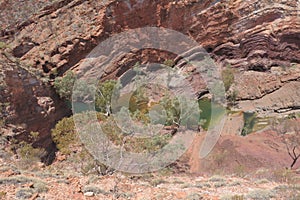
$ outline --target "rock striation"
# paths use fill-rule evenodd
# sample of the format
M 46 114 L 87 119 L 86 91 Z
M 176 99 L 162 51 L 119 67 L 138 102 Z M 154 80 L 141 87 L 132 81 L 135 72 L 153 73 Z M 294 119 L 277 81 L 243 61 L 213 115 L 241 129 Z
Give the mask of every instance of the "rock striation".
M 219 1 L 207 0 L 161 0 L 157 1 L 147 0 L 100 1 L 90 0 L 26 1 L 1 0 L 0 5 L 0 41 L 10 47 L 6 51 L 17 58 L 22 64 L 41 71 L 43 75 L 52 79 L 58 76 L 63 76 L 67 70 L 77 71 L 80 64 L 89 53 L 99 44 L 110 37 L 126 30 L 150 26 L 167 28 L 181 32 L 193 39 L 208 52 L 215 61 L 220 70 L 228 66 L 234 69 L 235 81 L 229 91 L 237 91 L 237 100 L 241 102 L 241 107 L 247 109 L 242 102 L 250 100 L 253 110 L 270 110 L 274 112 L 283 112 L 287 109 L 299 108 L 298 93 L 294 96 L 293 91 L 299 90 L 300 38 L 300 21 L 299 0 L 255 0 L 251 1 L 233 0 L 223 0 Z M 11 93 L 10 101 L 14 109 L 13 122 L 18 123 L 26 123 L 28 131 L 40 130 L 45 137 L 49 137 L 49 132 L 55 122 L 69 112 L 51 90 L 51 82 L 42 83 L 23 70 L 13 66 L 13 70 L 6 70 L 6 81 Z M 137 60 L 143 63 L 152 62 L 162 62 L 168 59 L 174 59 L 178 55 L 157 50 L 144 49 L 121 57 L 119 61 L 111 64 L 102 79 L 117 78 L 133 66 Z M 206 90 L 203 81 L 198 81 L 199 90 Z M 283 99 L 282 94 L 292 97 Z M 15 15 L 19 10 L 23 11 L 19 15 Z M 198 76 L 194 76 L 194 80 L 198 80 Z

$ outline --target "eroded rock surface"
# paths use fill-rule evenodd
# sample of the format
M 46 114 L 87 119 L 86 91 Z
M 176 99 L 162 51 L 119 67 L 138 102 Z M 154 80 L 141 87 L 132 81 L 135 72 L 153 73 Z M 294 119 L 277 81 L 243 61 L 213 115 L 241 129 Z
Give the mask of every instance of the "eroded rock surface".
M 181 1 L 161 0 L 156 2 L 149 0 L 133 1 L 62 0 L 51 2 L 35 1 L 21 2 L 2 0 L 0 6 L 1 31 L 0 40 L 10 47 L 7 51 L 19 59 L 22 65 L 28 65 L 32 68 L 42 71 L 44 75 L 52 79 L 63 74 L 70 69 L 76 72 L 86 56 L 98 45 L 109 37 L 130 29 L 139 28 L 149 26 L 162 27 L 178 31 L 195 40 L 199 45 L 203 46 L 215 61 L 219 71 L 227 66 L 234 68 L 235 82 L 229 90 L 236 90 L 240 106 L 246 110 L 281 112 L 292 109 L 299 108 L 299 91 L 300 35 L 299 2 L 295 0 L 287 1 L 273 0 L 275 1 L 264 0 L 244 1 L 240 0 L 206 1 L 189 0 Z M 48 137 L 51 126 L 67 112 L 56 97 L 51 88 L 51 82 L 45 84 L 36 79 L 22 69 L 12 66 L 14 70 L 6 70 L 6 81 L 12 95 L 10 100 L 13 110 L 12 121 L 26 125 L 28 131 L 42 131 L 42 137 Z M 143 63 L 152 62 L 160 62 L 177 57 L 170 52 L 144 49 L 121 57 L 118 61 L 108 66 L 102 79 L 115 78 L 119 77 L 139 60 Z M 205 90 L 205 85 L 199 76 L 193 76 L 194 83 L 199 90 Z M 10 13 L 16 13 L 19 6 L 28 11 L 18 16 L 16 21 Z M 275 70 L 279 68 L 284 68 L 284 70 Z M 243 104 L 248 101 L 247 105 Z

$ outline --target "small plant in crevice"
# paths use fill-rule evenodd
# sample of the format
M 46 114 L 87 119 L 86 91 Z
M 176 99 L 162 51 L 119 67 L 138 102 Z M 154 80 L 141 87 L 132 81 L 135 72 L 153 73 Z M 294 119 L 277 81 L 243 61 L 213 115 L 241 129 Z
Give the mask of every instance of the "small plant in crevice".
M 163 64 L 169 67 L 173 67 L 175 64 L 175 62 L 173 60 L 169 59 L 168 59 L 164 61 Z
M 234 83 L 234 73 L 232 67 L 231 69 L 231 65 L 227 65 L 225 69 L 222 71 L 221 76 L 224 84 L 225 90 L 226 91 L 228 91 L 233 83 Z

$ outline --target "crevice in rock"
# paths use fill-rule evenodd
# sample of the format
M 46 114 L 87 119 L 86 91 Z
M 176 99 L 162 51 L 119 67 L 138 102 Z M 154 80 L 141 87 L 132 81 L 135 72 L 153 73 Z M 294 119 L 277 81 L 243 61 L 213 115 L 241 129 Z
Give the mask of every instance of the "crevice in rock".
M 19 45 L 12 50 L 12 53 L 14 57 L 20 58 L 30 51 L 30 50 L 36 46 L 40 45 L 39 44 L 32 42 L 30 38 L 25 38 L 25 40 Z
M 292 106 L 290 107 L 285 107 L 278 109 L 274 110 L 274 112 L 282 114 L 293 111 L 300 111 L 300 106 Z

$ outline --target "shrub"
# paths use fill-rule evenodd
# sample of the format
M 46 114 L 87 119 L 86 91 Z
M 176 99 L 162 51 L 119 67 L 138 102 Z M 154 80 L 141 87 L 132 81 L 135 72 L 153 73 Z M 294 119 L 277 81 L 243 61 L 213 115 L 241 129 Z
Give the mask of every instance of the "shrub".
M 214 187 L 217 188 L 226 186 L 226 182 L 216 182 L 215 184 L 214 182 Z
M 239 165 L 234 168 L 234 173 L 235 171 L 236 176 L 244 178 L 242 177 L 245 177 L 247 175 L 245 166 L 243 165 Z
M 225 182 L 225 179 L 223 177 L 217 176 L 213 176 L 208 180 L 211 182 Z
M 129 110 L 132 118 L 142 122 L 147 125 L 150 121 L 150 119 L 148 115 L 149 111 L 148 105 L 149 99 L 144 88 L 140 87 L 134 92 L 133 93 L 130 99 L 129 106 Z
M 34 141 L 38 138 L 39 134 L 39 132 L 30 132 L 30 136 Z
M 98 84 L 95 97 L 95 105 L 96 111 L 102 112 L 105 113 L 111 113 L 111 99 L 115 88 L 117 84 L 118 83 L 114 80 L 108 80 L 106 81 Z
M 71 71 L 68 71 L 64 77 L 57 77 L 54 82 L 54 87 L 61 98 L 63 98 L 69 101 L 71 100 L 72 92 L 73 88 L 76 78 L 75 74 Z
M 71 153 L 71 145 L 76 143 L 76 140 L 77 134 L 75 130 L 75 125 L 73 119 L 73 117 L 68 117 L 70 118 L 64 118 L 57 123 L 54 129 L 52 129 L 51 134 L 52 138 L 60 152 L 67 155 Z
M 274 170 L 272 173 L 272 178 L 276 179 L 274 180 L 277 181 L 290 183 L 292 179 L 293 175 L 293 174 L 292 170 L 288 169 L 276 169 L 278 170 Z
M 28 183 L 33 181 L 33 179 L 23 176 L 13 176 L 15 177 L 10 177 L 0 178 L 0 185 L 3 184 L 12 184 L 14 185 L 19 184 L 23 184 Z
M 181 106 L 177 98 L 173 98 L 168 95 L 167 94 L 160 102 L 160 103 L 164 108 L 166 112 L 166 116 L 167 118 L 165 124 L 166 126 L 171 125 L 175 123 L 179 123 L 181 113 L 180 110 L 180 106 Z
M 29 188 L 23 188 L 19 189 L 16 193 L 16 198 L 19 199 L 27 199 L 31 198 L 34 193 L 34 190 Z
M 247 198 L 255 200 L 268 200 L 275 197 L 275 195 L 273 191 L 258 189 L 256 190 L 254 190 L 250 192 L 246 195 Z
M 269 183 L 269 180 L 265 179 L 261 179 L 254 182 L 257 184 L 264 184 Z
M 103 164 L 97 162 L 92 156 L 84 147 L 80 139 L 78 134 L 75 129 L 75 125 L 73 120 L 73 116 L 68 118 L 64 118 L 57 123 L 54 129 L 52 129 L 51 133 L 53 141 L 55 142 L 58 149 L 63 155 L 67 155 L 66 162 L 68 162 L 73 166 L 74 163 L 76 163 L 76 169 L 81 170 L 77 172 L 85 175 L 90 174 L 106 174 L 110 172 L 108 168 Z M 105 117 L 101 114 L 97 113 L 97 117 L 101 119 Z
M 35 148 L 30 144 L 25 142 L 21 142 L 20 145 L 20 146 L 17 151 L 21 158 L 22 158 L 23 164 L 27 165 L 31 165 L 33 163 L 31 162 L 36 162 L 40 161 L 41 158 L 45 155 L 46 151 L 44 149 L 40 148 Z
M 221 197 L 220 199 L 223 200 L 244 200 L 244 195 L 240 195 L 234 194 L 236 195 L 226 195 Z
M 233 90 L 235 91 L 231 91 L 228 95 L 227 98 L 229 106 L 235 106 L 236 104 L 236 100 L 238 95 L 238 91 L 237 90 Z
M 124 145 L 124 148 L 128 151 L 140 153 L 141 152 L 151 152 L 156 151 L 160 149 L 167 144 L 171 138 L 171 135 L 167 134 L 165 135 L 155 135 L 152 137 L 130 137 L 126 138 L 126 141 Z M 125 133 L 121 134 L 122 132 L 115 122 L 112 118 L 113 117 L 109 117 L 101 124 L 101 128 L 111 142 L 112 142 L 116 145 L 122 145 L 124 138 L 128 136 Z
M 215 81 L 215 83 L 211 86 L 210 90 L 213 95 L 215 100 L 217 101 L 223 99 L 221 98 L 225 97 L 226 88 L 224 83 L 220 80 L 219 81 Z
M 48 188 L 46 184 L 42 182 L 36 181 L 38 182 L 34 183 L 33 188 L 34 188 L 36 192 L 41 193 L 47 192 L 48 190 Z
M 169 67 L 173 67 L 175 64 L 176 63 L 172 60 L 169 59 L 165 60 L 163 64 Z
M 186 200 L 200 200 L 204 198 L 200 195 L 196 193 L 191 193 L 193 194 L 189 194 L 186 198 Z
M 206 187 L 207 188 L 211 188 L 211 185 L 209 183 L 205 182 L 196 182 L 196 184 L 194 186 L 197 188 L 202 188 Z
M 4 191 L 0 191 L 0 199 L 5 199 L 7 193 Z
M 238 181 L 235 181 L 231 183 L 230 182 L 229 186 L 238 186 L 242 184 Z
M 234 82 L 234 76 L 233 71 L 230 65 L 229 64 L 226 68 L 226 69 L 223 70 L 221 76 L 222 74 L 222 79 L 224 84 L 225 90 L 226 91 L 228 91 L 231 86 Z
M 0 49 L 4 49 L 7 48 L 7 44 L 4 42 L 0 42 Z

